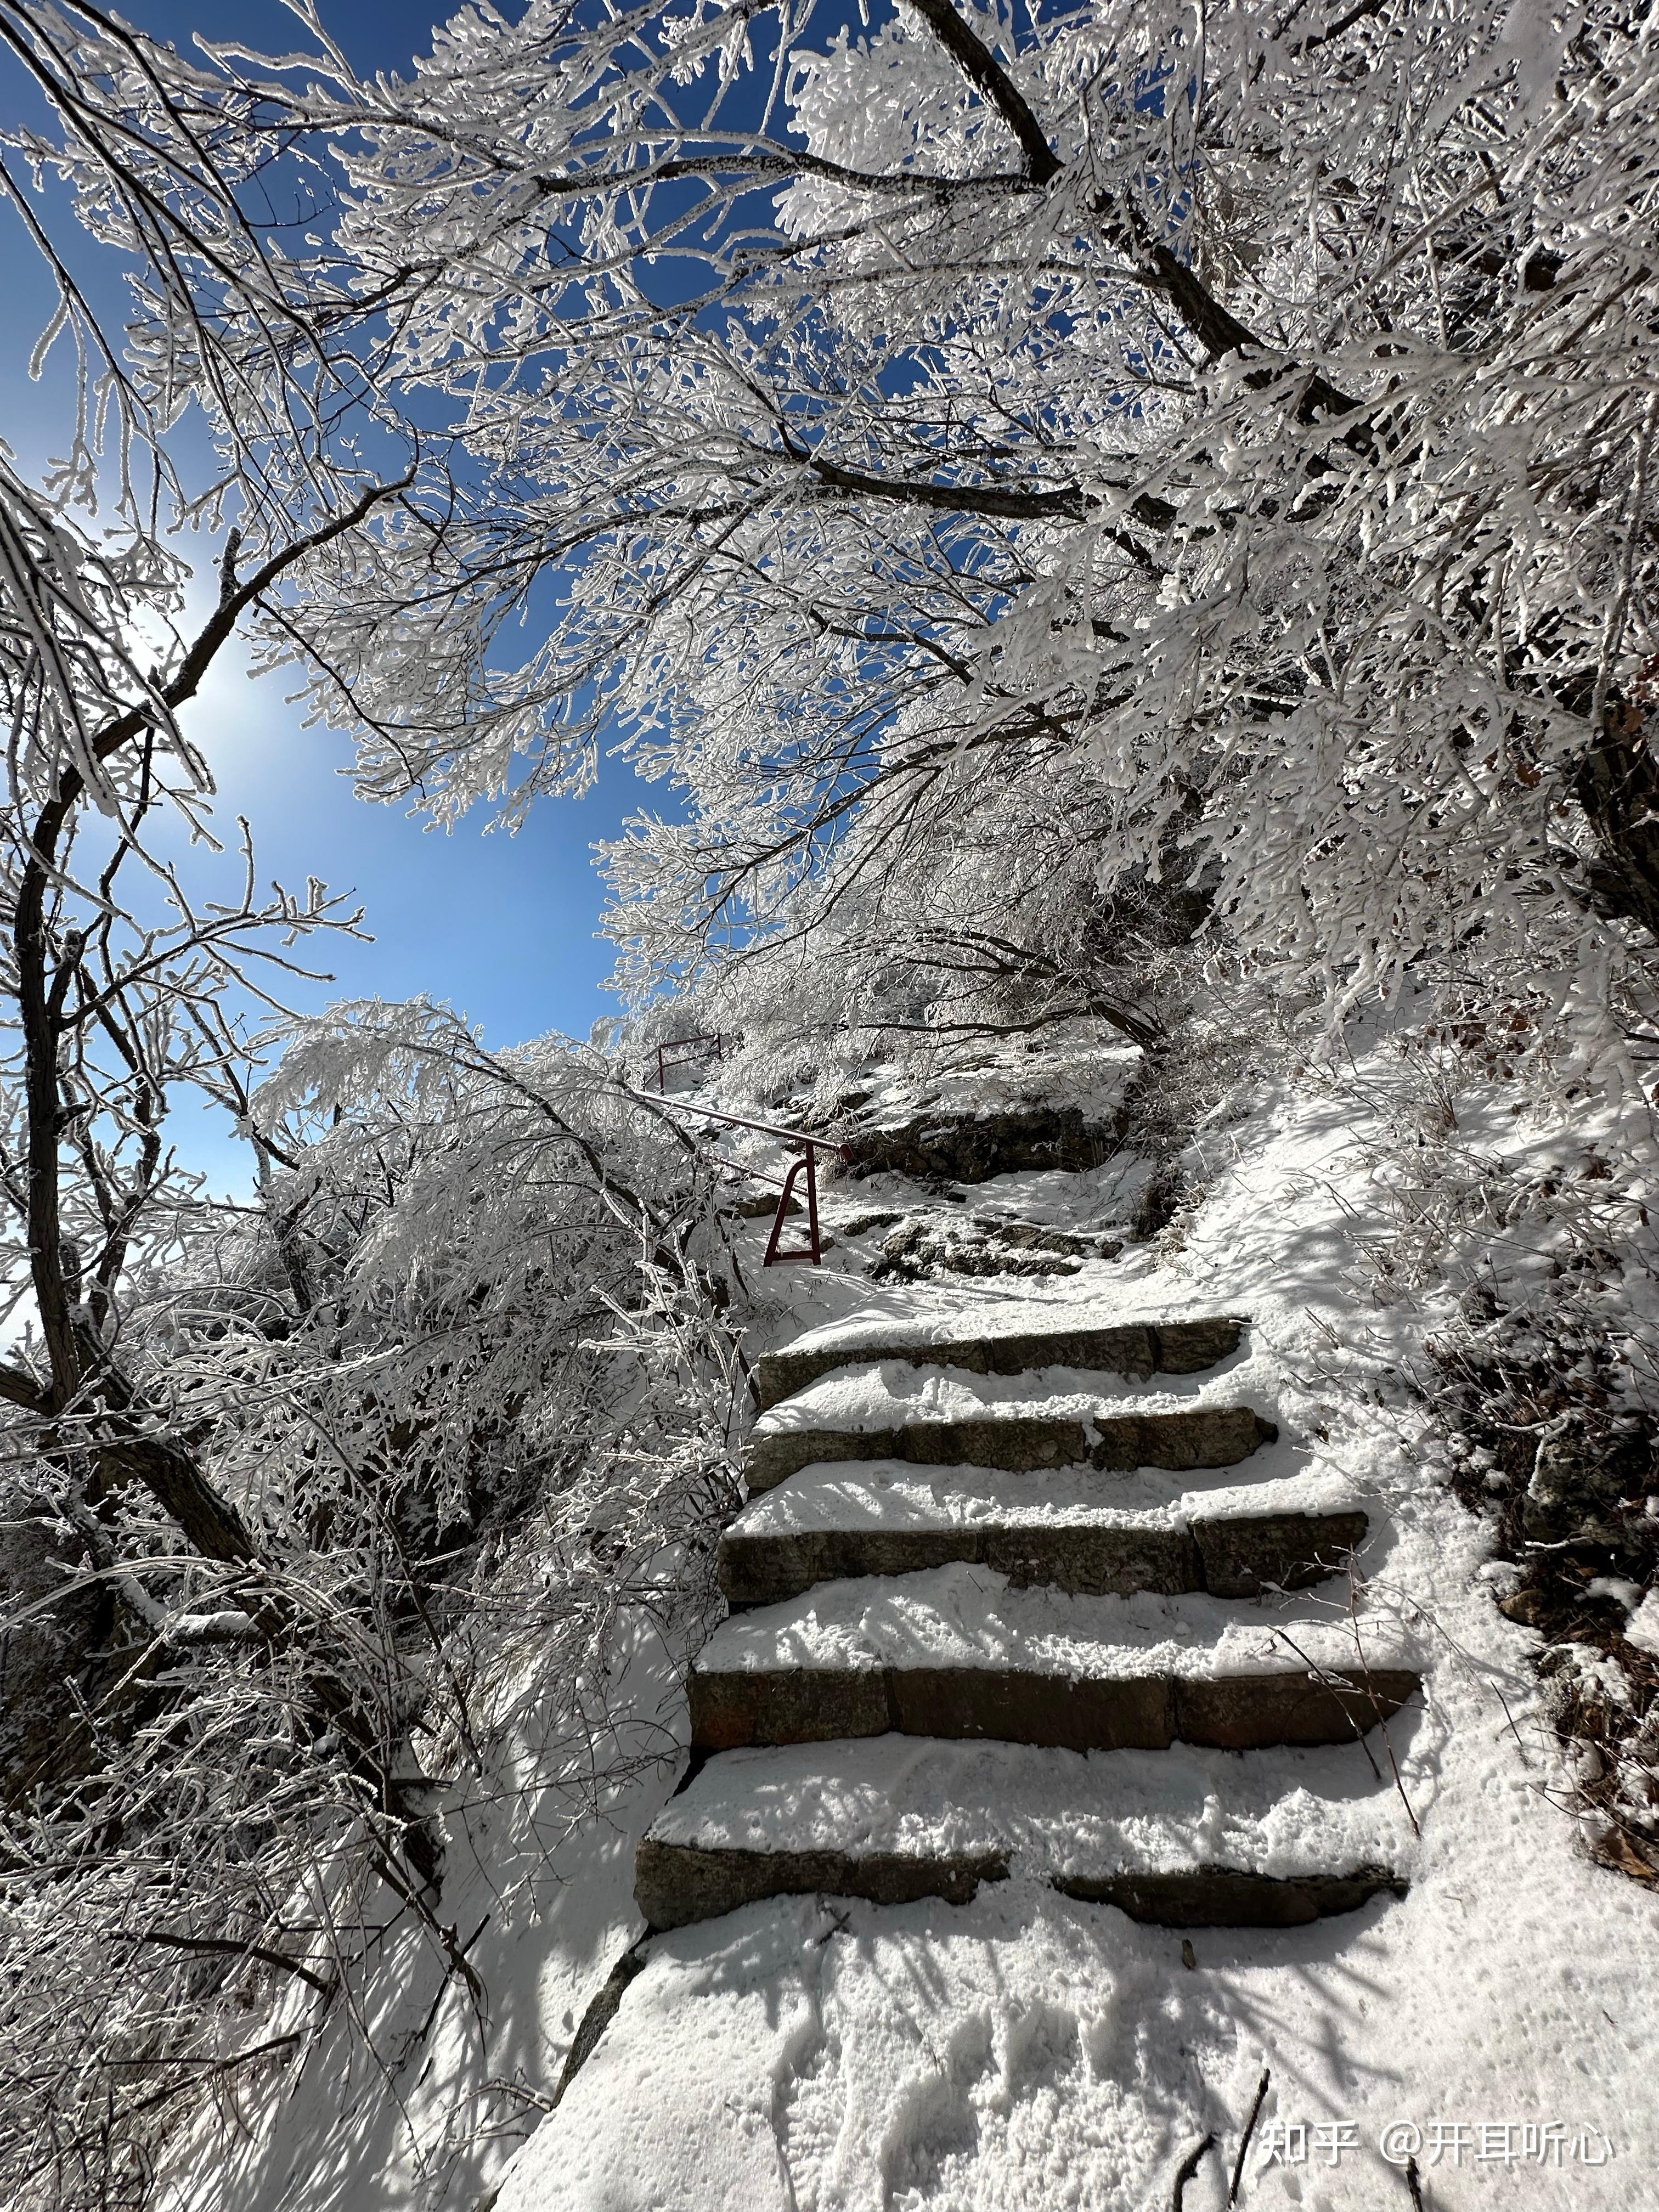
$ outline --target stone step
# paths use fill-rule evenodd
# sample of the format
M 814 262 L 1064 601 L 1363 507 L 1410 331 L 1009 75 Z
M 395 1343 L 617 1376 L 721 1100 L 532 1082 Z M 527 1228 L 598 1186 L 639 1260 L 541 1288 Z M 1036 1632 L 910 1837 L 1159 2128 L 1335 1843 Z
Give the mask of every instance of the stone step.
M 884 1735 L 989 1739 L 1079 1750 L 1165 1747 L 1177 1741 L 1231 1748 L 1340 1742 L 1394 1715 L 1421 1686 L 1391 1624 L 1377 1623 L 1362 1662 L 1346 1624 L 1259 1614 L 1245 1620 L 1215 1597 L 1088 1597 L 1019 1586 L 985 1569 L 957 1563 L 902 1576 L 822 1583 L 794 1600 L 727 1619 L 702 1650 L 688 1680 L 693 1747 L 701 1751 Z
M 915 1667 L 809 1668 L 771 1674 L 700 1666 L 690 1679 L 692 1741 L 697 1750 L 825 1741 L 888 1733 L 1001 1741 L 1079 1750 L 1164 1747 L 1177 1741 L 1235 1749 L 1346 1741 L 1376 1721 L 1390 1719 L 1420 1686 L 1416 1672 L 1331 1668 L 1316 1674 L 1296 1668 L 1182 1680 L 1151 1669 L 1081 1678 L 1037 1667 Z
M 1127 1472 L 1145 1467 L 1182 1471 L 1234 1466 L 1279 1436 L 1278 1428 L 1248 1407 L 1200 1404 L 1167 1412 L 1099 1412 L 1086 1417 L 988 1413 L 976 1417 L 939 1420 L 913 1417 L 888 1427 L 756 1427 L 746 1448 L 744 1473 L 751 1493 L 769 1490 L 806 1466 L 850 1461 L 901 1460 L 914 1465 L 969 1466 L 1019 1472 L 1068 1465 Z
M 1338 1571 L 1366 1535 L 1367 1516 L 1357 1510 L 1309 1510 L 1310 1481 L 1301 1477 L 1255 1486 L 1244 1506 L 1234 1489 L 1222 1510 L 1194 1510 L 1193 1501 L 1141 1503 L 1150 1486 L 1078 1471 L 1012 1475 L 966 1467 L 936 1474 L 890 1462 L 860 1466 L 855 1474 L 826 1467 L 803 1470 L 752 1501 L 720 1539 L 720 1584 L 733 1610 L 779 1603 L 823 1582 L 850 1577 L 905 1575 L 957 1561 L 985 1565 L 1018 1584 L 1052 1583 L 1066 1591 L 1094 1595 L 1208 1590 L 1218 1596 L 1255 1596 L 1264 1585 L 1304 1588 Z
M 867 1741 L 732 1752 L 709 1759 L 657 1818 L 636 1855 L 636 1898 L 651 1928 L 675 1928 L 774 1896 L 812 1891 L 893 1905 L 930 1897 L 965 1904 L 984 1881 L 1034 1879 L 1085 1901 L 1110 1903 L 1138 1920 L 1183 1928 L 1222 1925 L 1287 1928 L 1356 1908 L 1377 1893 L 1404 1894 L 1413 1843 L 1400 1796 L 1376 1785 L 1358 1746 L 1338 1752 L 1073 1752 L 884 1736 Z
M 1111 1372 L 1136 1381 L 1158 1374 L 1191 1374 L 1212 1367 L 1237 1351 L 1248 1321 L 1239 1316 L 1206 1316 L 1185 1320 L 1133 1322 L 1093 1328 L 974 1336 L 945 1334 L 935 1339 L 898 1332 L 890 1340 L 866 1331 L 826 1332 L 759 1358 L 757 1377 L 760 1409 L 766 1410 L 840 1367 L 885 1361 L 956 1367 L 979 1375 L 1010 1376 L 1050 1367 Z

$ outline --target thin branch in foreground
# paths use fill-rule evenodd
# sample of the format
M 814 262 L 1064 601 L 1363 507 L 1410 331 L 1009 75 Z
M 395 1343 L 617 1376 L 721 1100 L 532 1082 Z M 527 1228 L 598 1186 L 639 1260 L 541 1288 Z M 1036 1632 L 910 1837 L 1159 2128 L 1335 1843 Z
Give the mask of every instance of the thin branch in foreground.
M 1206 2134 L 1187 2155 L 1175 2176 L 1171 2198 L 1171 2212 L 1182 2212 L 1187 2188 L 1194 2178 L 1205 2156 L 1215 2145 L 1214 2133 Z
M 144 1930 L 138 1940 L 198 1953 L 227 1954 L 238 1959 L 252 1958 L 276 1969 L 298 1976 L 325 1996 L 332 1994 L 334 1984 L 301 1962 L 251 1942 L 242 1942 L 229 1939 L 203 1937 L 159 1929 Z
M 1239 2145 L 1230 2182 L 1228 2202 L 1230 2207 L 1237 2204 L 1243 2178 L 1247 2153 L 1268 2091 L 1270 2081 L 1270 2069 L 1263 2067 L 1243 2134 Z

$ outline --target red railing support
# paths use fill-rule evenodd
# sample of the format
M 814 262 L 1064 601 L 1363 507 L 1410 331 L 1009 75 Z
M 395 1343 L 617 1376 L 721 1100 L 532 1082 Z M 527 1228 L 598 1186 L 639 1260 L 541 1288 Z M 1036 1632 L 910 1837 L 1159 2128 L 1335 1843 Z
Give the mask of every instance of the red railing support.
M 687 1114 L 726 1126 L 746 1129 L 777 1138 L 799 1153 L 781 1183 L 780 1199 L 769 1240 L 763 1267 L 797 1261 L 822 1264 L 822 1241 L 817 1203 L 817 1156 L 822 1151 L 848 1158 L 845 1147 L 828 1139 L 807 1135 L 799 1131 L 701 1106 L 665 1100 L 644 1091 L 631 1094 L 649 1103 L 653 1110 Z M 808 1243 L 805 1248 L 780 1251 L 779 1247 L 795 1182 L 805 1170 L 808 1220 Z M 747 1170 L 755 1180 L 777 1185 L 778 1178 L 760 1170 Z
M 804 1261 L 816 1266 L 821 1264 L 822 1255 L 816 1175 L 816 1142 L 804 1139 L 802 1156 L 793 1164 L 785 1180 L 769 1239 L 763 1266 Z M 795 1181 L 804 1169 L 805 1173 L 808 1221 L 808 1244 L 803 1249 L 780 1250 L 779 1246 Z

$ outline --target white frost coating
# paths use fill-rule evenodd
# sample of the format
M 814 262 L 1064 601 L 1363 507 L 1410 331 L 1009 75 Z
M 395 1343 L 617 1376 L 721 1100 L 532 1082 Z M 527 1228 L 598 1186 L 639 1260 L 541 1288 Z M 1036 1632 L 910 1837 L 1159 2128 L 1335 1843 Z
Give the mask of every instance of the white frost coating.
M 979 1524 L 1021 1527 L 1185 1528 L 1194 1518 L 1338 1511 L 1356 1504 L 1352 1487 L 1334 1470 L 1320 1466 L 1256 1483 L 1240 1483 L 1237 1469 L 1217 1469 L 1208 1487 L 1201 1477 L 1149 1469 L 1126 1475 L 1074 1467 L 1015 1473 L 969 1467 L 940 1468 L 883 1461 L 817 1464 L 803 1469 L 753 1500 L 732 1524 L 734 1535 L 771 1535 L 819 1530 L 905 1529 Z
M 705 1644 L 696 1663 L 700 1671 L 794 1671 L 800 1668 L 992 1668 L 1048 1672 L 1072 1679 L 1113 1680 L 1158 1672 L 1188 1680 L 1322 1667 L 1352 1670 L 1361 1661 L 1345 1607 L 1334 1603 L 1273 1608 L 1198 1595 L 1079 1596 L 1045 1588 L 1016 1589 L 989 1570 L 959 1563 L 895 1578 L 867 1577 L 822 1584 L 791 1601 L 729 1619 Z M 1361 1620 L 1364 1662 L 1374 1668 L 1418 1665 L 1420 1648 L 1390 1616 Z
M 755 1851 L 843 1850 L 926 1856 L 1003 1851 L 1016 1878 L 1225 1866 L 1282 1878 L 1382 1864 L 1408 1874 L 1414 1842 L 1401 1793 L 1377 1783 L 1359 1745 L 1241 1754 L 1180 1746 L 1168 1751 L 1072 1752 L 996 1743 L 965 1744 L 891 1735 L 863 1741 L 731 1752 L 714 1759 L 660 1814 L 649 1833 L 663 1844 Z M 1420 1822 L 1433 1797 L 1434 1724 L 1401 1721 L 1392 1730 L 1404 1785 Z

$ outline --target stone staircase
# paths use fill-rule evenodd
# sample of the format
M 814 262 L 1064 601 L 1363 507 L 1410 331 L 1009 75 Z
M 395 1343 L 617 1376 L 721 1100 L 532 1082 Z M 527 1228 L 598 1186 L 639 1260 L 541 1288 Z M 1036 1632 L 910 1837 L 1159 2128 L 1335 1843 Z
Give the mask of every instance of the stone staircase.
M 1420 1691 L 1411 1656 L 1337 1603 L 1290 1620 L 1279 1592 L 1307 1589 L 1340 1572 L 1367 1531 L 1366 1515 L 1306 1473 L 1275 1473 L 1277 1431 L 1212 1371 L 1239 1351 L 1246 1324 L 1215 1317 L 1018 1335 L 810 1340 L 761 1361 L 761 1410 L 745 1465 L 751 1500 L 722 1538 L 719 1572 L 732 1609 L 690 1672 L 691 1771 L 638 1850 L 635 1894 L 652 1928 L 670 1929 L 775 1894 L 815 1891 L 886 1902 L 970 1899 L 980 1883 L 1019 1875 L 1168 1925 L 1299 1923 L 1404 1887 L 1405 1810 L 1357 1742 Z

